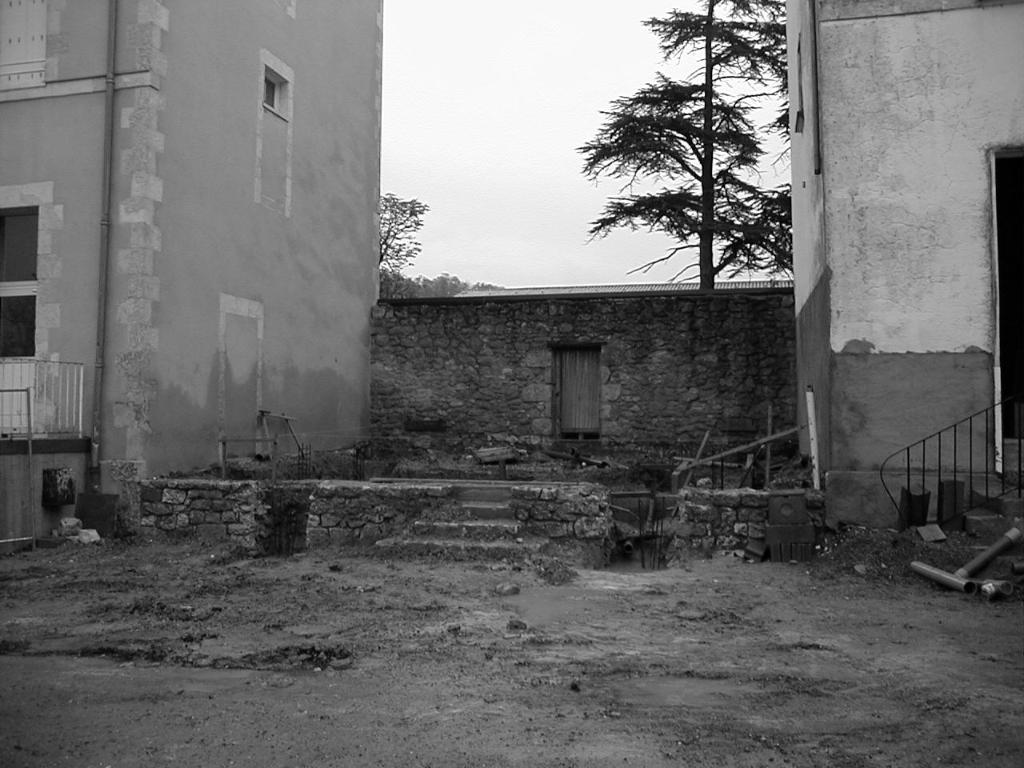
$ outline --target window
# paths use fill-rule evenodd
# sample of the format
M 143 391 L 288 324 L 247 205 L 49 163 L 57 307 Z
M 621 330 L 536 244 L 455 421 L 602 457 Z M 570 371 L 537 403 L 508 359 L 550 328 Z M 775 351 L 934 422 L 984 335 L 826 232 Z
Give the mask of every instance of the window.
M 290 110 L 288 100 L 288 80 L 270 67 L 264 67 L 264 74 L 263 101 L 264 106 L 283 118 L 288 119 Z
M 578 440 L 600 438 L 600 398 L 601 394 L 600 367 L 601 350 L 599 346 L 588 345 L 576 347 L 561 347 L 554 350 L 555 407 L 557 416 L 557 433 L 560 438 Z
M 0 89 L 9 89 L 42 86 L 45 79 L 46 49 L 46 0 L 0 0 Z
M 265 77 L 264 82 L 264 104 L 272 109 L 276 109 L 277 105 L 277 83 L 269 77 Z
M 38 245 L 38 208 L 0 210 L 0 357 L 32 357 L 35 353 L 36 298 L 37 286 L 36 268 Z

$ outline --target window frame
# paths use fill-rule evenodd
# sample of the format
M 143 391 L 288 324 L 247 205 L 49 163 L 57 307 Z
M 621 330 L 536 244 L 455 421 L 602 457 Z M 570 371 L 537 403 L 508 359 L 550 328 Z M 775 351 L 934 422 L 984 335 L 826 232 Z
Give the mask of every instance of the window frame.
M 35 315 L 38 311 L 38 291 L 39 281 L 38 276 L 32 280 L 15 280 L 5 281 L 0 278 L 0 299 L 33 297 L 35 308 L 32 332 L 33 341 L 31 354 L 6 355 L 0 345 L 0 359 L 34 357 L 37 350 L 37 344 L 35 338 L 35 333 L 38 327 L 38 320 Z M 17 216 L 34 216 L 36 220 L 36 274 L 38 274 L 40 209 L 37 205 L 28 207 L 0 208 L 0 219 Z

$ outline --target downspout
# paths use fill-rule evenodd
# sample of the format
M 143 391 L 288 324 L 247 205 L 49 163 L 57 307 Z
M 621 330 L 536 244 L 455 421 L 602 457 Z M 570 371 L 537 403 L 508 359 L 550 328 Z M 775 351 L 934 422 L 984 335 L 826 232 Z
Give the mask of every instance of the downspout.
M 111 229 L 113 163 L 113 152 L 115 121 L 115 74 L 117 35 L 118 0 L 108 0 L 107 44 L 106 57 L 102 175 L 99 263 L 97 301 L 97 319 L 96 352 L 94 367 L 90 483 L 94 491 L 99 491 L 100 475 L 103 395 L 109 274 L 112 244 Z

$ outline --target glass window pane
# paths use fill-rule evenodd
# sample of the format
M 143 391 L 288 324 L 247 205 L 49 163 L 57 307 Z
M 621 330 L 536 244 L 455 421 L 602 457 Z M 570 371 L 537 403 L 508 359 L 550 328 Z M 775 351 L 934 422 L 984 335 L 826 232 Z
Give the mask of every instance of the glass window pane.
M 34 345 L 35 333 L 35 296 L 20 296 L 0 298 L 0 357 L 33 357 L 35 353 Z
M 38 213 L 33 213 L 0 216 L 0 282 L 35 280 L 38 248 Z

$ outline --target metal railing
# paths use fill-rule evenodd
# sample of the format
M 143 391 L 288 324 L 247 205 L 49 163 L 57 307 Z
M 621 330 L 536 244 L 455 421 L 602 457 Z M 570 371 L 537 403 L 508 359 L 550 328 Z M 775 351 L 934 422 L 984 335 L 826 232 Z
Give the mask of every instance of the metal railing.
M 968 507 L 1013 493 L 1020 499 L 1024 490 L 1022 483 L 1024 464 L 1024 396 L 1015 395 L 978 411 L 891 454 L 882 461 L 879 470 L 881 483 L 898 514 L 902 514 L 901 505 L 886 479 L 901 478 L 906 492 L 924 494 L 938 489 L 941 495 L 944 481 L 963 482 Z M 1011 415 L 1010 436 L 1004 434 L 1004 422 Z
M 31 430 L 36 437 L 83 436 L 84 365 L 80 363 L 44 361 L 27 358 L 2 358 L 0 362 L 0 390 L 27 390 L 31 392 L 31 409 L 23 396 L 8 392 L 0 392 L 0 436 L 22 438 L 28 434 L 31 420 Z

